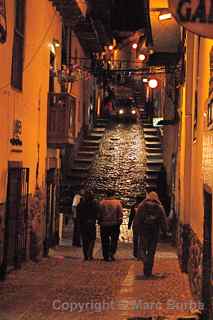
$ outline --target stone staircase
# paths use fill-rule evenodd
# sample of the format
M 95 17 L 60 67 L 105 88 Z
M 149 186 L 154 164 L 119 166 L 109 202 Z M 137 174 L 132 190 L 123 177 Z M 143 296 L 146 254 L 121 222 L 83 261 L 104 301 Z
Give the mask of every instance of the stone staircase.
M 99 151 L 101 141 L 104 135 L 107 124 L 107 120 L 99 118 L 96 122 L 94 127 L 90 133 L 82 140 L 79 146 L 78 151 L 75 158 L 72 166 L 68 175 L 69 184 L 70 188 L 74 191 L 78 190 L 83 187 L 88 177 L 91 166 Z
M 143 127 L 145 143 L 146 156 L 147 160 L 146 162 L 147 166 L 145 178 L 146 180 L 146 188 L 150 190 L 156 190 L 157 188 L 157 181 L 159 172 L 163 163 L 162 150 L 161 142 L 160 139 L 159 130 L 158 128 L 154 128 L 151 123 L 145 122 L 144 121 L 143 126 Z

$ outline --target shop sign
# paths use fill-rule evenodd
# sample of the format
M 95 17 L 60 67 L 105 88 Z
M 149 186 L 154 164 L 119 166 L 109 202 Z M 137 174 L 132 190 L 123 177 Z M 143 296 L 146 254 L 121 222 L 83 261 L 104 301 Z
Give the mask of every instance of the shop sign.
M 183 25 L 186 29 L 198 35 L 209 38 L 213 38 L 213 0 L 169 0 L 169 7 L 171 12 L 179 24 Z

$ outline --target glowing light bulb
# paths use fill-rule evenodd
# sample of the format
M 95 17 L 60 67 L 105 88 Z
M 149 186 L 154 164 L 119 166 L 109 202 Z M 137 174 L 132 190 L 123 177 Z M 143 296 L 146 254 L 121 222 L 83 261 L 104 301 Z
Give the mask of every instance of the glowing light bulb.
M 140 54 L 139 56 L 139 60 L 142 61 L 143 61 L 147 58 L 146 57 L 144 54 Z
M 148 82 L 149 87 L 153 89 L 157 87 L 158 85 L 158 81 L 155 79 L 150 79 Z
M 138 46 L 137 43 L 133 43 L 132 47 L 133 49 L 137 49 Z

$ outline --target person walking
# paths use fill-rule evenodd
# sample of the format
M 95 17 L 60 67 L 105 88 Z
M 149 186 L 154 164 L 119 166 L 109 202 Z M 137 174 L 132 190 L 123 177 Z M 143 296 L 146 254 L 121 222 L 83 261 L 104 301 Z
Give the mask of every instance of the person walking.
M 140 239 L 138 231 L 134 228 L 133 229 L 133 256 L 139 260 L 141 260 L 141 247 L 139 246 L 140 242 Z M 140 203 L 144 200 L 145 196 L 141 195 L 137 195 L 135 204 L 131 207 L 128 223 L 128 229 L 130 230 L 132 227 L 135 215 L 136 215 L 137 209 Z
M 80 201 L 84 194 L 85 193 L 83 189 L 82 189 L 77 193 L 76 193 L 73 199 L 72 205 L 73 223 L 73 234 L 72 245 L 74 246 L 81 247 L 81 242 L 80 227 L 79 220 L 77 216 L 77 206 L 79 205 Z
M 144 269 L 144 276 L 148 277 L 152 276 L 152 271 L 154 263 L 154 259 L 158 241 L 160 228 L 161 228 L 164 233 L 166 233 L 168 229 L 168 224 L 166 215 L 163 207 L 160 201 L 157 192 L 152 191 L 147 194 L 146 198 L 138 207 L 137 212 L 134 219 L 133 226 L 137 231 L 140 235 L 142 249 Z
M 123 210 L 122 205 L 120 200 L 114 198 L 114 192 L 110 191 L 107 191 L 107 197 L 101 200 L 100 203 L 99 221 L 102 246 L 103 257 L 105 261 L 113 261 L 115 260 L 114 256 L 116 252 L 120 231 L 120 226 L 123 220 Z
M 79 222 L 80 228 L 80 232 L 83 244 L 83 248 L 84 260 L 93 260 L 93 251 L 95 243 L 96 237 L 96 222 L 98 214 L 98 205 L 96 201 L 94 200 L 94 196 L 92 192 L 90 191 L 85 191 L 85 196 L 81 198 L 79 205 L 77 207 L 77 217 Z

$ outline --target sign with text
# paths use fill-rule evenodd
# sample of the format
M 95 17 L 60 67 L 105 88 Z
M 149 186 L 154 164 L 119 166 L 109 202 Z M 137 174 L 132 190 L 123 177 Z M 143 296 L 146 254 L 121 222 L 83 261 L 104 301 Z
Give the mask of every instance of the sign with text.
M 198 35 L 209 38 L 213 38 L 213 0 L 169 0 L 169 7 L 173 15 L 179 24 L 183 25 L 186 29 Z

